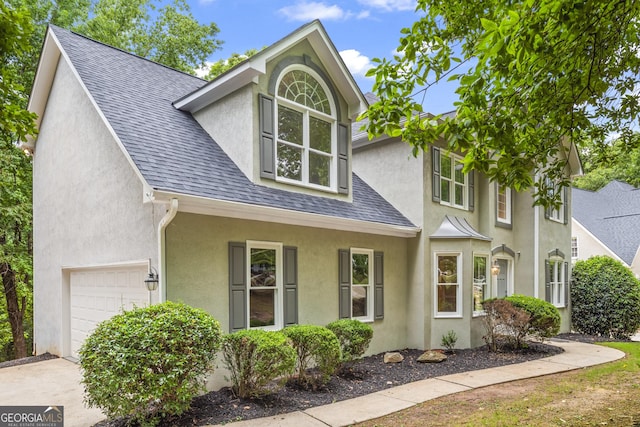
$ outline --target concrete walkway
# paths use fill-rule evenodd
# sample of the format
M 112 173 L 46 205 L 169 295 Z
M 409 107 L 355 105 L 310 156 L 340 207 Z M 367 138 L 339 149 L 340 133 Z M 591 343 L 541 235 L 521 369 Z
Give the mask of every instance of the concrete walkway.
M 553 344 L 563 348 L 565 352 L 558 355 L 523 363 L 444 376 L 415 382 L 360 397 L 310 409 L 277 416 L 226 424 L 235 427 L 259 426 L 264 427 L 307 427 L 345 426 L 386 415 L 438 397 L 495 384 L 572 370 L 617 360 L 625 356 L 623 352 L 602 346 L 562 340 L 552 340 Z M 0 369 L 0 406 L 20 405 L 49 406 L 64 406 L 65 427 L 84 427 L 92 425 L 106 418 L 99 410 L 86 408 L 83 403 L 83 391 L 79 366 L 64 359 L 56 359 Z
M 418 381 L 359 397 L 301 411 L 264 418 L 237 422 L 225 425 L 236 427 L 300 427 L 341 427 L 383 416 L 402 410 L 423 402 L 451 394 L 496 384 L 573 370 L 617 360 L 625 356 L 624 352 L 606 347 L 564 340 L 552 339 L 552 344 L 563 348 L 565 352 L 554 356 L 522 363 L 444 376 Z

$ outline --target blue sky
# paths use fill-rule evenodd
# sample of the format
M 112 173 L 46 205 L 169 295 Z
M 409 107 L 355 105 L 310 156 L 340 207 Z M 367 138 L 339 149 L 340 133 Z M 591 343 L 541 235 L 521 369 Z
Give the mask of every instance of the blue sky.
M 188 0 L 194 16 L 202 23 L 215 22 L 220 31 L 217 37 L 225 43 L 210 59 L 214 61 L 227 58 L 233 53 L 243 53 L 249 49 L 267 46 L 277 41 L 304 24 L 314 19 L 320 19 L 336 47 L 364 93 L 370 91 L 374 80 L 363 76 L 370 67 L 372 58 L 390 58 L 399 44 L 400 29 L 408 27 L 420 17 L 415 11 L 415 0 L 344 0 L 337 1 L 312 0 Z M 430 89 L 424 104 L 425 110 L 435 113 L 450 111 L 456 98 L 452 86 L 444 86 Z

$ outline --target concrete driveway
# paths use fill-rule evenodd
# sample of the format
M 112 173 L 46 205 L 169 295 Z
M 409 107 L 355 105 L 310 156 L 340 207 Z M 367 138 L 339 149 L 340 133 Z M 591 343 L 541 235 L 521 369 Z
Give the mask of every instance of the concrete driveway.
M 39 362 L 0 369 L 0 406 L 64 406 L 64 427 L 85 427 L 90 426 L 106 418 L 98 409 L 85 407 L 83 403 L 83 390 L 79 365 L 64 359 L 54 359 Z

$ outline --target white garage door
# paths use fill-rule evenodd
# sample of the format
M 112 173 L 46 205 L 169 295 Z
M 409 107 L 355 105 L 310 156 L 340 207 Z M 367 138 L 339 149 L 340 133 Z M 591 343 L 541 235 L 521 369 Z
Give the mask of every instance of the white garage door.
M 121 266 L 115 267 L 74 271 L 70 272 L 70 321 L 71 355 L 77 359 L 79 349 L 86 338 L 95 328 L 97 324 L 125 310 L 131 309 L 135 306 L 140 307 L 147 306 L 149 302 L 149 293 L 145 286 L 144 281 L 148 269 L 144 266 Z

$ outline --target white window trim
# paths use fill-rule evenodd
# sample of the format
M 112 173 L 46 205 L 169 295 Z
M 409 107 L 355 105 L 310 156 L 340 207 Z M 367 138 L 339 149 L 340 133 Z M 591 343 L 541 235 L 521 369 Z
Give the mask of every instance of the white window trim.
M 363 316 L 353 317 L 353 303 L 352 294 L 350 294 L 350 318 L 362 321 L 363 322 L 374 322 L 374 265 L 375 259 L 373 250 L 364 248 L 350 248 L 350 262 L 352 262 L 354 254 L 364 254 L 369 256 L 369 262 L 368 264 L 369 268 L 368 275 L 369 281 L 368 285 L 353 285 L 353 269 L 351 264 L 350 267 L 350 290 L 355 286 L 367 287 L 367 316 Z
M 463 270 L 462 266 L 463 262 L 463 257 L 462 252 L 443 252 L 435 252 L 433 261 L 434 269 L 433 267 L 434 299 L 434 318 L 463 318 L 462 309 L 463 303 L 462 298 L 463 278 L 462 274 Z M 456 312 L 438 312 L 438 289 L 439 285 L 438 278 L 438 256 L 457 256 L 457 283 L 456 302 Z
M 444 201 L 442 197 L 442 190 L 440 193 L 440 204 L 464 210 L 468 210 L 469 198 L 469 184 L 468 173 L 463 173 L 464 182 L 463 185 L 463 205 L 455 204 L 455 189 L 456 185 L 455 176 L 455 167 L 456 161 L 462 162 L 462 157 L 454 154 L 441 151 L 440 158 L 441 163 L 444 158 L 448 158 L 451 163 L 451 177 L 449 178 L 443 176 L 441 168 L 440 175 L 440 186 L 443 180 L 449 182 L 449 195 L 450 201 Z
M 484 310 L 475 311 L 475 300 L 474 296 L 475 278 L 475 257 L 482 257 L 486 259 L 485 274 L 485 285 L 488 291 L 488 298 L 491 298 L 493 294 L 492 289 L 492 283 L 490 269 L 490 265 L 491 257 L 489 253 L 473 253 L 473 261 L 472 268 L 473 266 L 472 281 L 472 297 L 471 295 L 473 317 L 482 316 L 486 314 Z
M 572 236 L 571 247 L 571 259 L 576 261 L 579 257 L 579 244 L 578 237 L 576 236 Z M 574 254 L 574 249 L 575 247 L 575 257 Z M 575 246 L 574 247 L 574 242 L 575 242 Z
M 283 244 L 276 242 L 254 241 L 246 241 L 246 272 L 247 292 L 246 297 L 247 317 L 246 324 L 248 329 L 279 330 L 283 328 L 283 311 L 284 307 L 283 294 Z M 274 306 L 274 325 L 261 327 L 251 327 L 250 319 L 251 309 L 250 301 L 251 281 L 251 249 L 274 249 L 276 252 L 276 284 L 275 288 L 271 287 L 265 288 L 260 287 L 252 289 L 275 289 Z
M 551 257 L 549 260 L 551 270 L 550 275 L 550 283 L 551 303 L 558 308 L 564 308 L 566 304 L 565 300 L 565 289 L 566 283 L 564 282 L 565 276 L 565 264 L 564 259 L 557 257 Z
M 566 203 L 565 198 L 565 191 L 560 190 L 560 200 L 561 202 L 557 209 L 553 208 L 549 209 L 549 219 L 555 222 L 564 223 L 564 211 L 565 213 L 564 204 Z M 557 189 L 557 185 L 554 185 L 554 189 Z
M 505 224 L 512 225 L 511 199 L 512 195 L 512 191 L 510 187 L 503 187 L 497 184 L 496 197 L 496 218 L 498 222 Z M 506 218 L 501 218 L 499 214 L 499 207 L 498 209 L 500 188 L 504 188 L 505 200 L 505 206 Z
M 276 181 L 298 186 L 334 193 L 338 193 L 337 159 L 338 144 L 336 108 L 335 101 L 328 86 L 321 76 L 312 69 L 295 63 L 285 68 L 278 77 L 276 84 L 276 92 L 274 98 L 274 148 L 276 157 L 275 166 L 275 176 Z M 302 176 L 300 181 L 283 177 L 278 174 L 278 145 L 281 141 L 278 137 L 278 117 L 280 104 L 303 114 L 303 146 L 291 145 L 302 148 Z M 316 79 L 326 94 L 331 110 L 331 116 L 282 97 L 278 96 L 278 89 L 284 75 L 295 70 L 299 70 L 309 74 Z M 309 152 L 315 151 L 310 147 L 309 134 L 309 119 L 312 115 L 331 123 L 331 153 L 325 157 L 330 157 L 329 178 L 331 184 L 327 187 L 309 182 Z

